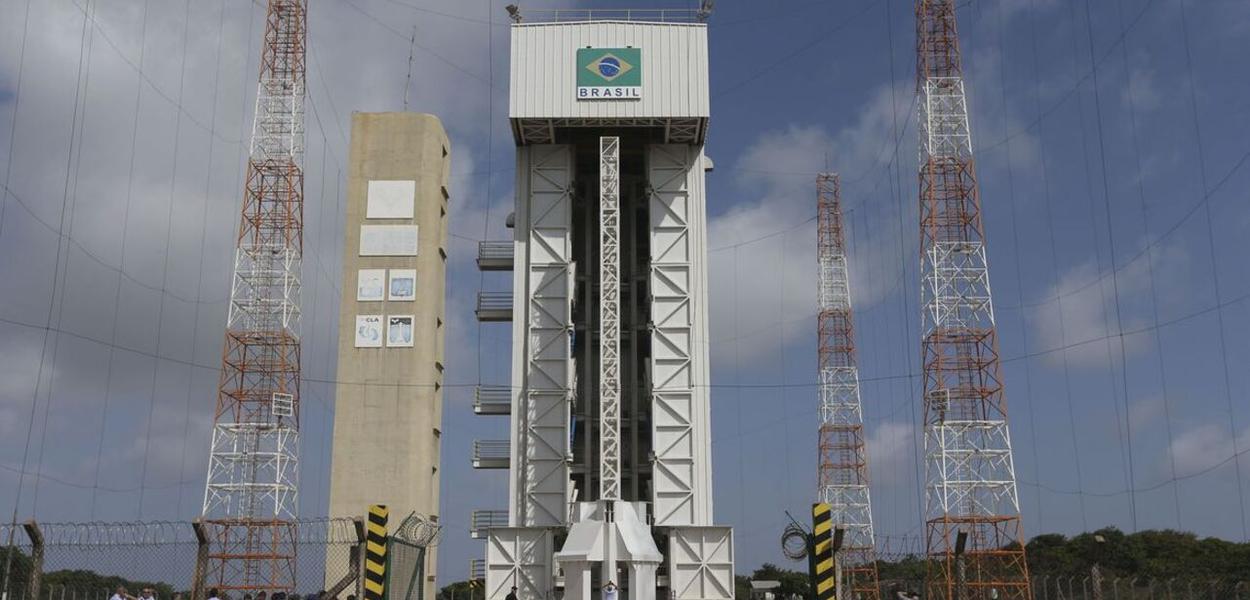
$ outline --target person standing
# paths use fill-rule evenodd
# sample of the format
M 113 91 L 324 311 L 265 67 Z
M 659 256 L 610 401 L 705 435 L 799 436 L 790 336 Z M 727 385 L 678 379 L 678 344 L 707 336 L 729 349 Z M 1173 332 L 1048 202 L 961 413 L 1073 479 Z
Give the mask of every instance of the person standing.
M 602 600 L 618 600 L 618 589 L 614 581 L 610 581 L 604 587 Z
M 510 591 L 505 600 L 519 600 L 516 593 L 518 588 L 516 586 L 512 586 Z

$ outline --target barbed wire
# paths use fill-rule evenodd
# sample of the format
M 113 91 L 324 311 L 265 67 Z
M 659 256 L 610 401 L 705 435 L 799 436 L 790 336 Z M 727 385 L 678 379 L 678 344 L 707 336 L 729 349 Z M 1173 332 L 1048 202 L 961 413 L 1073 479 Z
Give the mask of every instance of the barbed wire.
M 198 544 L 192 521 L 120 521 L 116 522 L 41 522 L 36 525 L 45 547 L 66 547 L 82 548 Z M 351 544 L 360 542 L 354 519 L 342 517 L 331 518 L 324 517 L 297 520 L 293 523 L 297 544 Z M 0 537 L 7 539 L 10 529 L 16 527 L 16 539 L 24 540 L 26 546 L 31 543 L 26 533 L 26 524 L 0 524 Z
M 425 516 L 414 512 L 404 519 L 391 536 L 397 541 L 412 546 L 427 547 L 436 545 L 441 537 L 442 526 Z

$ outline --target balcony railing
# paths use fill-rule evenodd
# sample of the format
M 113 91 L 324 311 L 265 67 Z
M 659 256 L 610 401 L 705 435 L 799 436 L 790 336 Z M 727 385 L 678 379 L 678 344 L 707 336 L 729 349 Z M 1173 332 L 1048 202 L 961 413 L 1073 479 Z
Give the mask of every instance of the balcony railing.
M 475 390 L 474 407 L 475 414 L 482 415 L 508 415 L 511 411 L 511 390 L 509 386 L 493 385 L 478 385 Z
M 473 450 L 473 467 L 480 469 L 505 469 L 509 467 L 510 445 L 509 440 L 475 440 Z
M 613 21 L 623 21 L 669 23 L 690 23 L 705 22 L 711 10 L 683 9 L 531 9 L 519 11 L 520 23 L 533 22 L 537 23 L 550 22 L 579 22 L 608 20 Z
M 513 241 L 479 241 L 478 248 L 477 264 L 480 271 L 511 271 L 514 263 Z
M 478 292 L 475 314 L 480 322 L 503 322 L 510 321 L 512 317 L 512 292 Z
M 504 527 L 508 526 L 508 514 L 506 510 L 474 510 L 471 515 L 471 525 L 470 529 L 471 537 L 475 539 L 484 539 L 487 535 L 489 528 Z

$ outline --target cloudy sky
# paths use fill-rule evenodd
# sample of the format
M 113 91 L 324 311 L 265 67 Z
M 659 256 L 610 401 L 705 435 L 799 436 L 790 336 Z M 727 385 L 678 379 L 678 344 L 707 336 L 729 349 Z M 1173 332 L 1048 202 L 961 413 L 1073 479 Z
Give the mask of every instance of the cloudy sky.
M 1246 540 L 1250 465 L 1250 273 L 1245 232 L 1250 231 L 1250 101 L 1250 6 L 1240 0 L 967 0 L 959 14 L 1023 514 L 1029 535 L 1097 528 L 1178 528 Z M 252 1 L 0 0 L 0 156 L 5 194 L 0 215 L 0 514 L 17 513 L 47 521 L 185 519 L 199 513 L 263 13 Z M 735 526 L 740 569 L 780 559 L 776 542 L 789 510 L 801 513 L 813 494 L 815 462 L 814 173 L 826 169 L 842 173 L 877 532 L 903 538 L 921 533 L 919 435 L 914 27 L 910 1 L 880 0 L 754 2 L 721 0 L 710 24 L 713 117 L 707 150 L 718 166 L 709 178 L 713 359 L 713 454 L 717 521 Z M 467 536 L 471 509 L 504 507 L 505 474 L 470 469 L 471 441 L 505 436 L 505 420 L 471 415 L 472 385 L 507 381 L 507 326 L 475 324 L 470 307 L 477 289 L 507 290 L 505 276 L 479 276 L 472 263 L 477 239 L 501 237 L 512 194 L 512 141 L 506 119 L 507 25 L 501 2 L 450 0 L 312 1 L 309 26 L 303 429 L 301 511 L 308 516 L 326 512 L 333 398 L 335 327 L 342 245 L 344 164 L 350 112 L 402 109 L 412 30 L 417 30 L 408 108 L 440 115 L 454 142 L 443 483 L 442 580 L 458 579 L 483 548 Z M 658 0 L 638 6 L 688 7 L 690 3 Z

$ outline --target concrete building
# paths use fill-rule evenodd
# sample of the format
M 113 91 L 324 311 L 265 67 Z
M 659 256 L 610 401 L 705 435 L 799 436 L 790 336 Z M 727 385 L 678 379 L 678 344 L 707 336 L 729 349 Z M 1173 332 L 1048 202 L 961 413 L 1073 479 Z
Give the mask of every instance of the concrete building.
M 711 478 L 705 173 L 713 163 L 702 152 L 709 118 L 707 27 L 696 11 L 561 11 L 548 22 L 528 11 L 511 26 L 510 118 L 517 148 L 516 195 L 510 261 L 495 260 L 499 242 L 485 242 L 478 254 L 482 269 L 513 268 L 511 297 L 482 293 L 477 312 L 482 321 L 512 321 L 512 385 L 478 390 L 478 413 L 511 415 L 509 440 L 480 440 L 475 447 L 474 466 L 509 469 L 507 512 L 485 510 L 475 514 L 474 531 L 486 540 L 486 600 L 503 600 L 514 585 L 521 599 L 593 600 L 610 581 L 619 587 L 621 599 L 721 600 L 734 597 L 732 529 L 714 525 Z
M 392 529 L 413 511 L 436 520 L 439 514 L 439 479 L 444 343 L 446 252 L 450 143 L 438 117 L 413 113 L 353 113 L 347 186 L 344 249 L 330 499 L 330 516 L 362 516 L 370 504 L 388 505 Z M 426 571 L 426 598 L 433 597 L 435 563 L 432 549 Z

